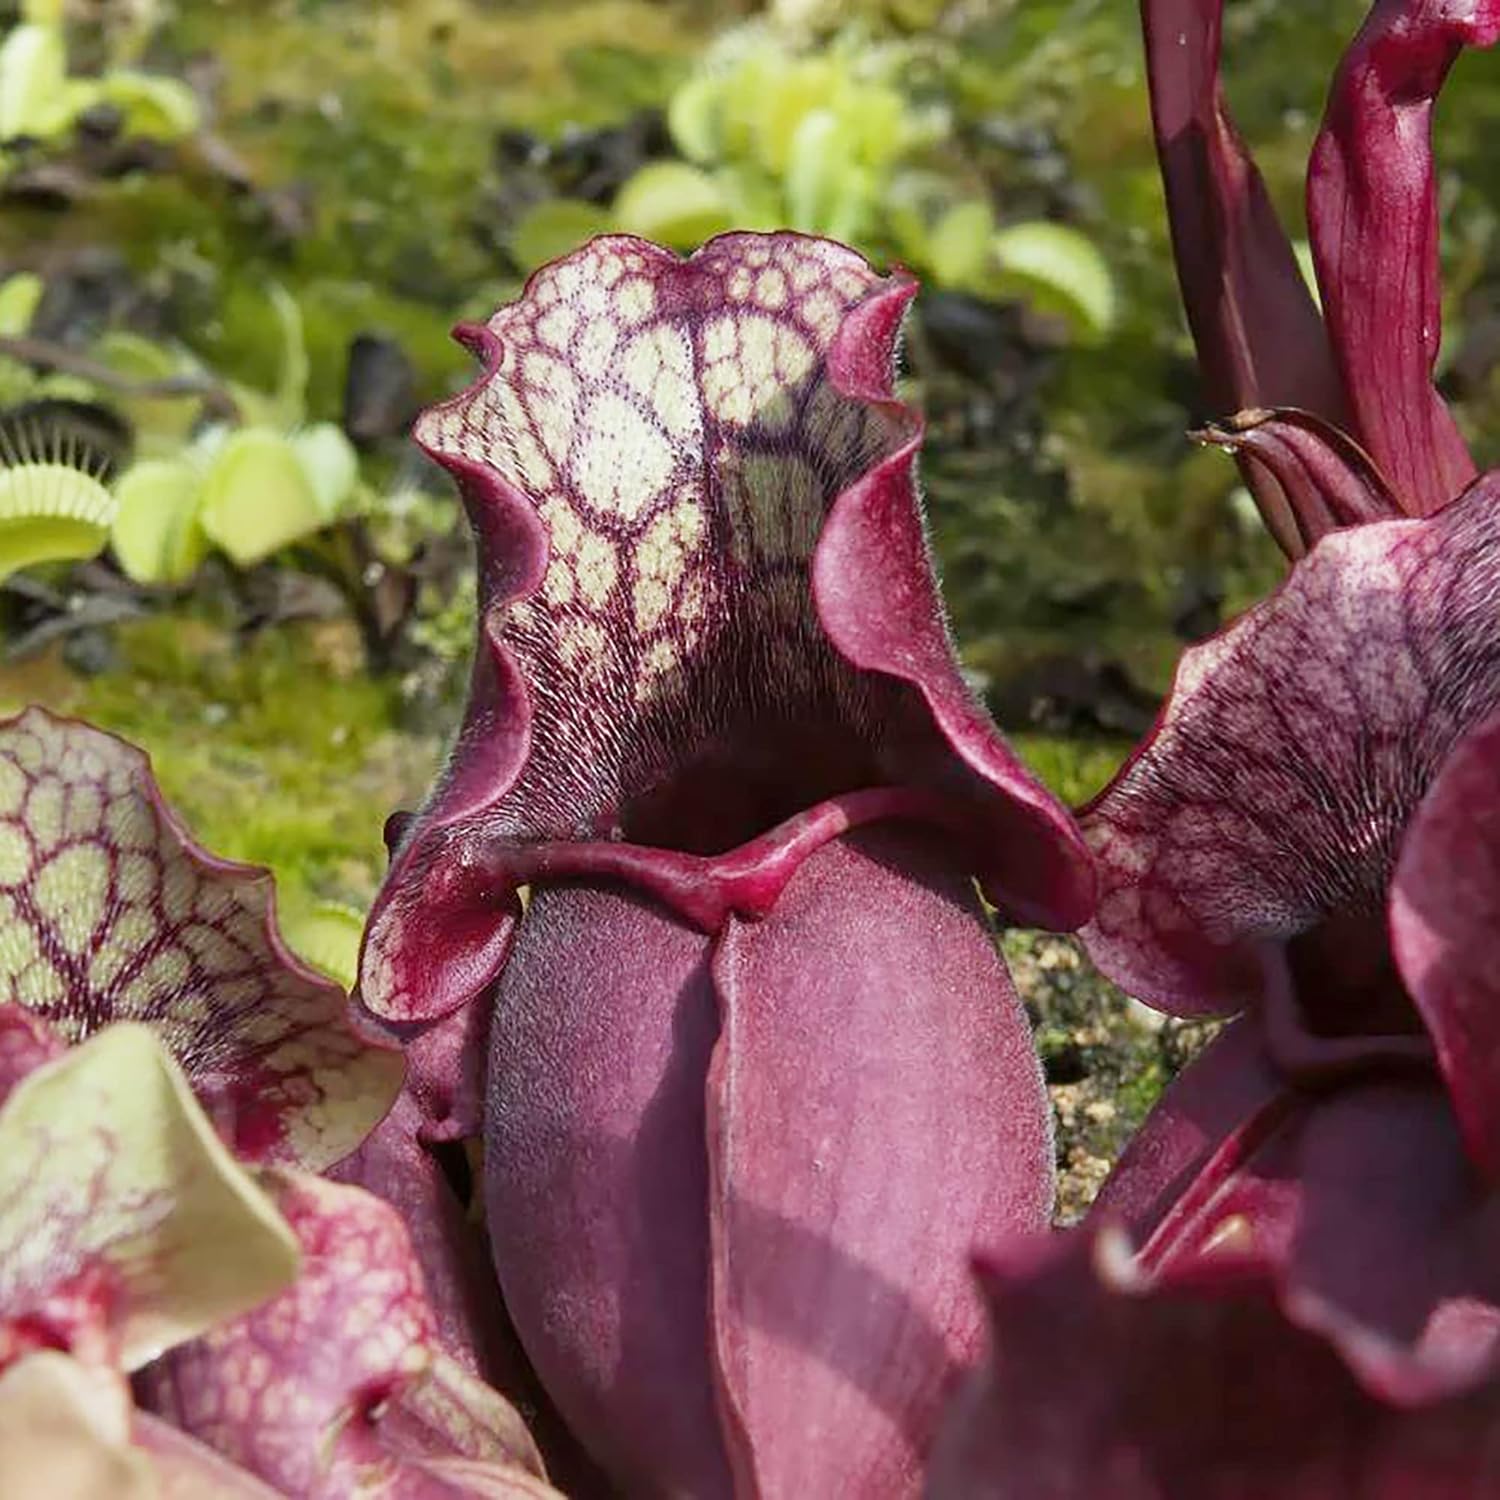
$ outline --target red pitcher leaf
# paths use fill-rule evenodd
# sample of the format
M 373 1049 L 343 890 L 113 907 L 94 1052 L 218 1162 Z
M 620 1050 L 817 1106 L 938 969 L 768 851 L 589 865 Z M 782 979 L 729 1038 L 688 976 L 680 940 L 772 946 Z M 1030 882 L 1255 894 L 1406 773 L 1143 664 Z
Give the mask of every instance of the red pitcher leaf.
M 366 1189 L 393 1206 L 402 1218 L 420 1266 L 443 1348 L 467 1366 L 494 1380 L 502 1371 L 492 1362 L 499 1359 L 508 1341 L 500 1298 L 480 1224 L 468 1215 L 450 1185 L 440 1162 L 422 1138 L 423 1114 L 413 1094 L 404 1091 L 391 1111 L 360 1148 L 327 1173 L 330 1178 Z
M 15 1086 L 38 1067 L 64 1054 L 67 1049 L 66 1043 L 32 1012 L 23 1006 L 7 1003 L 0 1005 L 0 1104 Z
M 706 1497 L 729 1495 L 730 1478 L 714 1404 L 709 1353 L 708 1194 L 704 1080 L 719 1024 L 709 968 L 711 941 L 635 892 L 563 887 L 536 891 L 496 995 L 492 1028 L 485 1161 L 487 1220 L 502 1291 L 527 1355 L 570 1428 L 627 1493 L 660 1490 Z
M 275 1487 L 302 1500 L 341 1500 L 348 1495 L 439 1496 L 450 1492 L 404 1472 L 409 1457 L 471 1459 L 540 1474 L 534 1446 L 509 1405 L 438 1352 L 437 1326 L 407 1232 L 394 1208 L 365 1191 L 282 1169 L 265 1169 L 261 1177 L 302 1246 L 303 1271 L 291 1287 L 247 1316 L 216 1328 L 173 1354 L 142 1376 L 143 1396 L 152 1410 Z
M 389 1107 L 402 1075 L 399 1055 L 371 1044 L 351 1030 L 340 990 L 292 957 L 276 931 L 269 873 L 217 858 L 195 844 L 162 798 L 144 754 L 102 731 L 34 709 L 0 726 L 0 1000 L 25 1006 L 71 1043 L 114 1021 L 143 1021 L 157 1032 L 182 1065 L 203 1107 L 239 1158 L 324 1166 L 349 1152 Z
M 1298 1319 L 1322 1330 L 1374 1395 L 1403 1404 L 1500 1368 L 1500 1277 L 1492 1270 L 1500 1253 L 1500 1214 L 1492 1213 L 1460 1145 L 1451 1108 L 1430 1067 L 1368 1068 L 1313 1089 L 1294 1085 L 1271 1064 L 1256 1017 L 1238 1021 L 1168 1089 L 1127 1151 L 1090 1213 L 1094 1224 L 1123 1220 L 1140 1248 L 1137 1262 L 1147 1273 L 1172 1273 L 1230 1255 L 1275 1275 Z
M 918 816 L 949 825 L 991 877 L 992 896 L 1067 926 L 1089 910 L 1088 864 L 1071 822 L 1006 751 L 961 687 L 936 600 L 911 475 L 919 424 L 893 397 L 894 344 L 911 283 L 881 277 L 853 250 L 790 234 L 722 236 L 685 261 L 636 239 L 605 237 L 533 275 L 522 298 L 467 335 L 488 365 L 476 386 L 421 418 L 416 435 L 463 488 L 481 553 L 482 637 L 466 722 L 448 770 L 427 807 L 406 826 L 367 933 L 361 985 L 364 1002 L 388 1019 L 433 1019 L 472 998 L 503 965 L 519 884 L 540 879 L 622 879 L 645 886 L 705 929 L 765 909 L 807 850 L 870 817 Z M 752 862 L 730 854 L 761 839 Z
M 1201 441 L 1257 458 L 1278 482 L 1291 512 L 1304 553 L 1333 529 L 1401 517 L 1404 513 L 1369 456 L 1348 436 L 1313 413 L 1291 408 L 1255 408 L 1244 410 L 1193 435 Z
M 1101 904 L 1085 936 L 1096 962 L 1130 993 L 1184 1015 L 1232 1011 L 1261 992 L 1260 944 L 1291 940 L 1339 919 L 1379 913 L 1404 825 L 1451 746 L 1500 699 L 1493 640 L 1500 594 L 1500 478 L 1485 476 L 1459 500 L 1432 518 L 1368 524 L 1328 535 L 1296 568 L 1278 592 L 1211 640 L 1186 652 L 1154 733 L 1082 816 L 1099 863 Z M 1320 954 L 1323 983 L 1332 983 L 1331 967 L 1367 963 L 1361 950 Z
M 1337 421 L 1344 411 L 1343 395 L 1322 321 L 1260 176 L 1228 112 L 1220 77 L 1222 0 L 1143 0 L 1142 7 L 1153 118 L 1180 286 L 1204 375 L 1208 405 L 1218 413 L 1271 404 L 1305 407 Z M 1284 496 L 1267 470 L 1250 460 L 1244 473 L 1270 530 L 1290 557 L 1305 551 Z
M 81 1357 L 134 1369 L 164 1350 L 256 1305 L 291 1281 L 297 1266 L 296 1243 L 264 1195 L 229 1157 L 155 1033 L 140 1024 L 117 1024 L 32 1073 L 12 1090 L 0 1112 L 0 1364 L 38 1346 L 70 1349 Z
M 117 1371 L 81 1363 L 56 1350 L 41 1349 L 27 1354 L 0 1373 L 0 1494 L 16 1497 L 47 1497 L 51 1500 L 159 1500 L 160 1492 L 150 1459 L 131 1445 L 129 1387 Z
M 727 928 L 713 964 L 724 1024 L 709 1076 L 714 1348 L 739 1492 L 747 1495 L 894 1496 L 919 1493 L 924 1460 L 947 1388 L 976 1354 L 983 1323 L 967 1277 L 970 1246 L 1046 1226 L 1051 1200 L 1051 1120 L 1028 1028 L 969 882 L 953 872 L 930 833 L 895 826 L 861 832 L 828 845 L 804 864 L 768 918 Z
M 932 1467 L 928 1493 L 935 1500 L 1049 1500 L 1094 1494 L 1122 1500 L 1436 1500 L 1472 1500 L 1500 1484 L 1500 1447 L 1495 1441 L 1500 1389 L 1495 1383 L 1409 1410 L 1394 1410 L 1367 1393 L 1328 1342 L 1285 1316 L 1266 1273 L 1229 1256 L 1153 1280 L 1139 1273 L 1121 1236 L 1078 1232 L 986 1257 L 981 1276 L 991 1302 L 994 1342 L 989 1358 L 955 1403 Z
M 1253 1019 L 1243 1018 L 1228 1025 L 1164 1092 L 1111 1171 L 1092 1207 L 1090 1218 L 1124 1222 L 1135 1242 L 1144 1246 L 1175 1244 L 1174 1227 L 1190 1215 L 1199 1215 L 1221 1186 L 1287 1117 L 1304 1104 L 1266 1057 L 1263 1038 Z M 1244 1231 L 1225 1215 L 1216 1217 L 1205 1238 L 1244 1247 Z
M 1411 820 L 1393 879 L 1390 912 L 1392 940 L 1401 973 L 1436 1045 L 1437 1054 L 1470 1153 L 1493 1184 L 1500 1176 L 1500 981 L 1493 969 L 1494 938 L 1500 930 L 1500 720 L 1492 716 L 1459 743 Z
M 1308 216 L 1324 311 L 1351 407 L 1354 429 L 1410 513 L 1430 514 L 1461 492 L 1477 471 L 1451 415 L 1431 383 L 1441 335 L 1439 227 L 1430 129 L 1434 103 L 1453 62 L 1465 46 L 1490 46 L 1500 35 L 1500 4 L 1493 0 L 1376 0 L 1335 79 L 1308 175 Z

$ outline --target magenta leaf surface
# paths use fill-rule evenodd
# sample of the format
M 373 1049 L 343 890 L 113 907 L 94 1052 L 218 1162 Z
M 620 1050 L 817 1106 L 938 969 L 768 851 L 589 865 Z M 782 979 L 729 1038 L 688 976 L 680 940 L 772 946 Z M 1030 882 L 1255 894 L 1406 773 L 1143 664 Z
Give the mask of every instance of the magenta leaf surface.
M 1387 885 L 1404 826 L 1448 751 L 1500 698 L 1500 675 L 1493 646 L 1500 570 L 1496 533 L 1500 480 L 1487 476 L 1433 518 L 1369 524 L 1330 534 L 1298 565 L 1279 591 L 1214 638 L 1186 653 L 1154 734 L 1082 817 L 1099 864 L 1101 903 L 1085 937 L 1099 966 L 1131 993 L 1157 1006 L 1188 1014 L 1232 1011 L 1262 991 L 1259 946 L 1368 918 L 1378 936 Z M 1368 959 L 1368 946 L 1334 940 L 1323 962 L 1347 966 Z
M 894 344 L 911 283 L 879 276 L 857 255 L 831 243 L 783 234 L 723 236 L 686 261 L 637 240 L 605 237 L 534 275 L 522 299 L 467 336 L 488 367 L 474 388 L 422 417 L 417 437 L 461 482 L 481 554 L 482 633 L 466 721 L 447 773 L 424 810 L 406 825 L 367 933 L 360 992 L 370 1009 L 393 1020 L 434 1019 L 470 999 L 500 971 L 514 923 L 516 885 L 537 879 L 620 878 L 651 892 L 705 930 L 767 910 L 810 849 L 871 818 L 916 817 L 949 827 L 995 900 L 1030 919 L 1075 926 L 1091 909 L 1090 869 L 1072 823 L 1006 749 L 963 686 L 948 642 L 912 484 L 919 425 L 891 394 Z
M 25 1007 L 70 1044 L 117 1020 L 149 1024 L 180 1062 L 199 1101 L 236 1155 L 245 1160 L 289 1161 L 320 1168 L 350 1151 L 389 1107 L 402 1075 L 400 1055 L 364 1040 L 350 1027 L 342 991 L 295 959 L 277 934 L 269 872 L 213 857 L 195 843 L 162 798 L 143 753 L 104 732 L 33 709 L 0 725 L 0 1001 Z
M 1494 971 L 1494 944 L 1500 929 L 1500 719 L 1491 717 L 1461 743 L 1446 763 L 1411 821 L 1392 883 L 1390 917 L 1393 946 L 1402 976 L 1435 1044 L 1438 1059 L 1471 1155 L 1493 1185 L 1500 1181 L 1500 979 Z
M 550 1496 L 534 1446 L 512 1407 L 438 1348 L 438 1328 L 407 1233 L 394 1209 L 367 1192 L 284 1169 L 266 1169 L 261 1178 L 302 1245 L 303 1269 L 292 1286 L 251 1313 L 175 1350 L 141 1378 L 146 1405 L 192 1436 L 290 1496 L 332 1500 L 367 1491 L 422 1499 L 471 1494 Z M 475 1479 L 470 1489 L 460 1481 L 466 1471 Z
M 1439 230 L 1430 127 L 1434 102 L 1452 64 L 1464 46 L 1490 46 L 1500 35 L 1500 5 L 1493 0 L 1377 0 L 1335 79 L 1308 178 L 1308 216 L 1315 261 L 1333 347 L 1341 369 L 1356 431 L 1410 514 L 1430 514 L 1458 494 L 1477 472 L 1453 419 L 1430 382 L 1441 336 Z
M 1113 1500 L 1324 1500 L 1456 1500 L 1488 1493 L 1500 1478 L 1500 1456 L 1493 1439 L 1500 1397 L 1496 1382 L 1438 1393 L 1398 1411 L 1369 1395 L 1321 1332 L 1302 1326 L 1305 1311 L 1285 1308 L 1264 1271 L 1228 1252 L 1184 1272 L 1142 1276 L 1121 1236 L 1107 1232 L 1078 1232 L 986 1259 L 980 1275 L 991 1302 L 994 1342 L 989 1358 L 955 1405 L 932 1469 L 929 1491 L 934 1500 L 980 1500 L 1107 1495 Z
M 954 872 L 932 840 L 895 827 L 863 831 L 829 845 L 808 861 L 766 920 L 729 925 L 712 964 L 723 1023 L 708 1080 L 713 1319 L 717 1374 L 740 1494 L 856 1496 L 918 1494 L 941 1403 L 977 1351 L 983 1325 L 966 1269 L 970 1246 L 1046 1228 L 1051 1208 L 1052 1148 L 1049 1114 L 1029 1027 L 966 879 Z
M 490 1225 L 502 1289 L 529 1357 L 570 1425 L 626 1492 L 660 1488 L 707 1496 L 744 1493 L 915 1494 L 941 1395 L 974 1350 L 982 1324 L 965 1274 L 970 1243 L 1045 1226 L 1050 1199 L 1049 1117 L 1028 1030 L 968 887 L 917 831 L 893 826 L 834 841 L 807 859 L 770 915 L 710 939 L 633 892 L 567 888 L 537 892 L 498 992 L 493 1029 L 486 1167 Z M 598 974 L 608 971 L 611 1000 L 599 1003 Z
M 1152 112 L 1180 285 L 1203 371 L 1208 403 L 1220 414 L 1272 404 L 1305 407 L 1333 421 L 1343 417 L 1344 398 L 1324 327 L 1260 176 L 1227 110 L 1220 75 L 1222 0 L 1142 0 Z M 1270 530 L 1291 557 L 1306 549 L 1275 478 L 1251 459 L 1244 472 Z

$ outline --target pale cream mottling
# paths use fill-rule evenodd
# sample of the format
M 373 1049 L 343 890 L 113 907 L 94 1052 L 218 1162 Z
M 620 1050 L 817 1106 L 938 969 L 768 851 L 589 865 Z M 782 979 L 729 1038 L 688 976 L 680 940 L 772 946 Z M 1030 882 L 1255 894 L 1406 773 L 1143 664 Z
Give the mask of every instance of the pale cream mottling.
M 24 798 L 27 784 L 25 775 L 18 766 L 8 759 L 0 758 L 0 816 L 16 812 L 21 808 Z
M 769 311 L 777 311 L 786 305 L 788 298 L 788 286 L 785 274 L 780 270 L 773 267 L 762 271 L 755 281 L 755 300 L 759 306 Z
M 656 305 L 656 291 L 654 283 L 642 277 L 633 276 L 623 282 L 616 293 L 615 302 L 616 315 L 625 326 L 632 326 L 644 320 L 654 312 Z
M 80 838 L 95 836 L 99 833 L 103 810 L 103 799 L 98 789 L 91 784 L 83 783 L 74 786 L 68 799 L 65 818 L 65 832 L 69 837 Z
M 703 334 L 703 357 L 708 364 L 731 358 L 737 352 L 739 344 L 737 319 L 732 314 L 721 314 L 708 323 Z
M 585 602 L 595 608 L 603 607 L 615 583 L 618 569 L 615 549 L 606 538 L 591 532 L 584 535 L 579 547 L 576 565 L 576 575 L 578 588 Z
M 543 593 L 547 601 L 554 606 L 563 606 L 571 602 L 574 596 L 575 586 L 572 569 L 564 558 L 559 556 L 553 558 L 549 564 L 543 582 Z
M 25 802 L 25 822 L 38 852 L 45 853 L 54 847 L 63 836 L 63 786 L 54 776 L 46 775 L 34 781 Z
M 583 499 L 597 511 L 631 519 L 649 509 L 670 477 L 675 456 L 664 438 L 629 401 L 612 391 L 602 391 L 591 399 L 585 417 L 573 475 Z
M 574 552 L 582 536 L 583 528 L 576 514 L 564 499 L 554 496 L 544 501 L 539 507 L 539 515 L 547 527 L 553 552 L 568 555 Z
M 32 859 L 30 842 L 22 831 L 13 823 L 0 821 L 0 887 L 17 885 L 25 881 L 30 874 Z
M 574 308 L 560 304 L 537 320 L 536 331 L 539 339 L 554 350 L 560 353 L 565 351 L 578 323 L 578 316 Z
M 76 958 L 87 948 L 101 919 L 109 892 L 110 870 L 104 851 L 96 843 L 67 846 L 38 869 L 31 890 L 32 900 L 39 914 L 48 924 L 66 952 Z

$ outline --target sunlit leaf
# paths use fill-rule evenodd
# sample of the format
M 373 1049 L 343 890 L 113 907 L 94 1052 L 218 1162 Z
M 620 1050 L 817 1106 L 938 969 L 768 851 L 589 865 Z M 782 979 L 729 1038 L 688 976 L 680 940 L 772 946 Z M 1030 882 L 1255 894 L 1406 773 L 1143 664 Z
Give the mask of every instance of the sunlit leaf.
M 709 174 L 687 163 L 663 161 L 645 164 L 622 187 L 614 202 L 614 214 L 620 229 L 679 248 L 690 248 L 731 227 L 734 220 L 723 187 Z
M 132 466 L 114 486 L 118 505 L 111 538 L 116 558 L 130 579 L 146 584 L 174 584 L 186 581 L 201 563 L 208 550 L 208 540 L 198 518 L 204 492 L 203 474 L 190 462 L 181 460 L 146 460 Z
M 197 396 L 139 396 L 123 392 L 112 393 L 111 402 L 129 421 L 135 433 L 137 455 L 144 458 L 165 458 L 178 456 L 202 414 L 202 399 Z M 186 356 L 157 342 L 127 330 L 112 329 L 103 334 L 91 349 L 92 357 L 133 382 L 154 382 L 197 373 L 197 368 Z
M 82 559 L 94 556 L 105 546 L 117 507 L 115 497 L 95 477 L 67 463 L 57 461 L 18 462 L 0 468 L 0 579 L 37 562 Z
M 296 1239 L 263 1193 L 227 1152 L 159 1038 L 144 1024 L 126 1023 L 107 1028 L 22 1080 L 0 1110 L 0 1344 L 23 1353 L 33 1319 L 45 1310 L 54 1336 L 132 1371 L 176 1344 L 249 1310 L 293 1281 L 299 1258 Z
M 338 903 L 324 902 L 304 912 L 285 914 L 281 920 L 287 944 L 314 967 L 336 981 L 346 990 L 353 990 L 356 981 L 359 951 L 364 922 L 364 915 L 356 909 Z
M 991 242 L 992 265 L 996 274 L 996 290 L 1023 297 L 1039 308 L 1066 316 L 1078 334 L 1088 338 L 1102 337 L 1112 327 L 1117 307 L 1114 280 L 1100 251 L 1088 237 L 1070 226 L 1048 221 L 1029 221 L 1000 229 Z
M 931 228 L 927 244 L 927 264 L 937 282 L 944 287 L 972 289 L 981 284 L 995 233 L 995 218 L 990 203 L 981 199 L 970 199 L 948 208 Z
M 200 516 L 204 532 L 242 568 L 258 563 L 284 546 L 317 532 L 326 522 L 322 499 L 293 441 L 268 427 L 249 427 L 228 435 L 207 470 Z
M 297 432 L 290 440 L 312 488 L 325 524 L 336 519 L 353 491 L 358 479 L 358 457 L 351 443 L 340 427 L 331 423 L 318 423 Z
M 0 43 L 0 142 L 26 136 L 47 137 L 65 130 L 71 118 L 64 38 L 60 29 L 54 26 L 33 23 L 16 26 Z
M 722 146 L 721 118 L 723 109 L 722 78 L 706 70 L 697 73 L 674 92 L 667 113 L 669 131 L 680 152 L 689 160 L 701 164 L 711 163 L 720 153 Z
M 524 270 L 530 271 L 565 254 L 597 234 L 608 232 L 616 224 L 613 215 L 596 205 L 577 199 L 556 198 L 543 201 L 525 214 L 512 231 L 509 244 L 512 255 Z
M 40 277 L 31 273 L 17 273 L 0 282 L 0 336 L 16 337 L 26 334 L 46 286 Z
M 124 134 L 163 140 L 174 140 L 193 134 L 201 125 L 201 109 L 196 95 L 188 85 L 177 79 L 126 69 L 112 69 L 91 82 L 96 101 L 114 106 L 121 111 Z

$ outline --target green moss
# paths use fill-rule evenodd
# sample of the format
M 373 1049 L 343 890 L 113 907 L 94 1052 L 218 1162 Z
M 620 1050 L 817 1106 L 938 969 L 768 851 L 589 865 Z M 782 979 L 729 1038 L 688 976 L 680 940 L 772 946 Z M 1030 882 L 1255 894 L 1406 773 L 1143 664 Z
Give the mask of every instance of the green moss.
M 1123 761 L 1130 747 L 1128 741 L 1102 738 L 1077 738 L 1040 733 L 1022 732 L 1008 736 L 1012 744 L 1036 775 L 1064 802 L 1075 807 L 1084 804 L 1105 785 Z
M 84 680 L 58 667 L 45 682 L 0 672 L 0 709 L 9 714 L 33 698 L 119 734 L 149 752 L 166 796 L 199 840 L 214 853 L 271 867 L 283 910 L 295 915 L 330 899 L 363 907 L 372 896 L 385 860 L 380 834 L 385 813 L 418 800 L 436 765 L 437 742 L 396 728 L 397 690 L 364 674 L 356 645 L 342 623 L 292 624 L 242 640 L 192 615 L 163 615 L 121 627 L 116 638 L 124 659 L 121 669 Z

